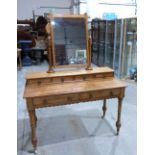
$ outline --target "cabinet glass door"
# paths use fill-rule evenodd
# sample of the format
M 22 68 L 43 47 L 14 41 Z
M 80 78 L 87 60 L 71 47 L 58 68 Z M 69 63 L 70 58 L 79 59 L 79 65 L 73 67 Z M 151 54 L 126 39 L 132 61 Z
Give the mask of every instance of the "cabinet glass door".
M 100 21 L 99 25 L 100 29 L 100 33 L 99 37 L 100 35 L 99 40 L 99 63 L 98 61 L 99 66 L 104 66 L 105 64 L 105 42 L 106 28 L 106 22 L 104 19 L 103 21 Z
M 137 22 L 136 18 L 128 18 L 130 19 L 125 19 L 124 24 L 125 27 L 124 28 L 124 56 L 122 60 L 122 76 L 125 77 L 129 77 L 130 75 L 130 70 L 133 68 L 137 67 Z
M 114 44 L 114 35 L 115 21 L 106 21 L 106 28 L 105 43 L 105 66 L 108 66 L 112 68 L 113 66 L 113 60 Z

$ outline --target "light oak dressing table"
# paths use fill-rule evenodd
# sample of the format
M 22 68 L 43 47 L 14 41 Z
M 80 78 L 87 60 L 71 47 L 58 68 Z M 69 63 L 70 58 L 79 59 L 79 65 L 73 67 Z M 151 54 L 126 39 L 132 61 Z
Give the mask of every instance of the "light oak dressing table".
M 87 46 L 86 45 L 87 58 L 85 68 L 87 68 L 82 70 L 66 71 L 60 71 L 54 72 L 53 66 L 54 67 L 53 61 L 56 63 L 54 51 L 54 33 L 52 29 L 52 25 L 49 23 L 47 26 L 47 31 L 49 35 L 49 67 L 48 72 L 32 73 L 28 73 L 26 76 L 26 82 L 24 96 L 26 100 L 27 109 L 29 114 L 30 122 L 31 127 L 32 139 L 31 139 L 34 150 L 38 149 L 37 148 L 37 137 L 36 132 L 37 122 L 36 109 L 41 108 L 78 103 L 83 102 L 99 100 L 103 100 L 103 114 L 102 118 L 104 118 L 107 108 L 106 99 L 114 98 L 118 98 L 118 111 L 116 124 L 117 132 L 118 136 L 121 125 L 121 116 L 122 102 L 125 92 L 125 87 L 126 87 L 125 83 L 119 80 L 115 79 L 114 74 L 114 70 L 107 67 L 91 68 L 91 43 L 86 36 L 86 40 Z M 85 19 L 84 22 L 86 23 L 87 15 L 76 16 L 75 19 Z M 66 19 L 71 19 L 75 16 L 70 16 L 62 16 Z M 50 21 L 55 17 L 50 17 Z M 87 32 L 86 34 L 87 37 Z M 87 31 L 87 27 L 86 30 Z

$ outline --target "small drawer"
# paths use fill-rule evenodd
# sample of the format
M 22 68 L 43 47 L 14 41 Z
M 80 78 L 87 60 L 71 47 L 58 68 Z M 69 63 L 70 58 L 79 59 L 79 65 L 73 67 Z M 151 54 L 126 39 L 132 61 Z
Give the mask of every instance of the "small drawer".
M 33 103 L 36 108 L 39 108 L 51 106 L 63 105 L 63 104 L 67 103 L 67 98 L 64 94 L 63 96 L 59 97 L 61 96 L 53 96 L 49 97 L 37 98 L 33 99 Z

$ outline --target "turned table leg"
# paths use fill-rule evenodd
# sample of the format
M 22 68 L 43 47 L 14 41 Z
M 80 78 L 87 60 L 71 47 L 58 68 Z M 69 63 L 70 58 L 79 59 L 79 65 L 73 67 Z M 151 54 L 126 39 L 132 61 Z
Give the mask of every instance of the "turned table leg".
M 117 116 L 118 114 L 116 123 L 117 131 L 117 135 L 119 135 L 119 133 L 121 125 L 121 116 L 122 102 L 122 98 L 118 98 L 118 112 Z
M 102 108 L 103 112 L 103 114 L 102 118 L 104 118 L 106 113 L 107 108 L 106 103 L 106 99 L 104 99 Z
M 34 150 L 34 152 L 36 152 L 37 144 L 36 130 L 36 124 L 37 118 L 36 117 L 35 110 L 30 110 L 29 113 L 30 120 L 31 130 L 31 135 L 32 133 L 31 137 L 32 135 L 31 139 Z

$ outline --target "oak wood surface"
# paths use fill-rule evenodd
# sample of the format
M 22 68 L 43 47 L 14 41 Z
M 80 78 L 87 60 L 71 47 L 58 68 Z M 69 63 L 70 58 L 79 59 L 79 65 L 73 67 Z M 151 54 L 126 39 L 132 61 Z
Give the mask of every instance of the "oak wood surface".
M 95 68 L 92 70 L 65 71 L 61 71 L 52 73 L 47 73 L 43 72 L 39 73 L 28 73 L 26 77 L 26 82 L 24 96 L 26 99 L 27 109 L 29 113 L 31 128 L 31 132 L 32 136 L 31 139 L 33 147 L 36 151 L 37 145 L 37 137 L 36 133 L 37 121 L 37 117 L 35 111 L 38 108 L 43 108 L 47 107 L 71 104 L 81 102 L 100 100 L 104 100 L 104 104 L 102 108 L 103 112 L 103 118 L 105 115 L 107 107 L 106 103 L 106 99 L 113 98 L 118 98 L 118 108 L 116 125 L 117 129 L 117 136 L 120 130 L 121 124 L 121 120 L 122 100 L 125 94 L 125 90 L 126 84 L 119 80 L 115 79 L 113 70 L 107 67 L 103 67 L 101 68 Z
M 29 97 L 35 97 L 44 96 L 57 95 L 68 94 L 72 93 L 87 92 L 100 90 L 107 89 L 121 88 L 126 86 L 123 81 L 122 83 L 121 81 L 114 79 L 105 79 L 107 80 L 97 79 L 99 80 L 94 80 L 82 81 L 76 82 L 76 84 L 72 82 L 65 83 L 59 84 L 44 84 L 37 86 L 39 85 L 29 85 L 25 90 L 24 97 L 28 98 Z
M 26 77 L 27 81 L 29 79 L 44 78 L 55 77 L 67 76 L 80 75 L 84 75 L 100 73 L 113 73 L 114 71 L 114 70 L 108 67 L 96 67 L 98 68 L 94 68 L 93 70 L 80 70 L 64 71 L 58 71 L 53 73 L 39 72 L 33 73 L 35 72 L 30 73 L 27 73 Z

